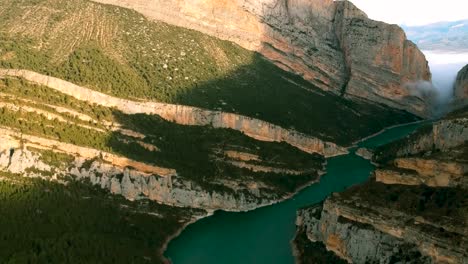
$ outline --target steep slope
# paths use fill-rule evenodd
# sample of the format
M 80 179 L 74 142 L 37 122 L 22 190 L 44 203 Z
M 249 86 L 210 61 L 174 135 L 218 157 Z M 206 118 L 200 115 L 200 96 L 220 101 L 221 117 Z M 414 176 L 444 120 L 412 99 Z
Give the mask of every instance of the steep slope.
M 194 29 L 224 39 L 232 41 L 248 49 L 257 51 L 282 68 L 300 74 L 316 86 L 337 94 L 344 94 L 356 100 L 357 98 L 381 103 L 423 115 L 427 114 L 425 99 L 414 95 L 404 86 L 408 83 L 423 80 L 430 80 L 431 76 L 424 56 L 413 43 L 407 40 L 403 30 L 397 26 L 371 20 L 349 1 L 297 1 L 275 0 L 252 1 L 248 0 L 225 1 L 145 0 L 96 0 L 99 2 L 132 8 L 150 18 L 176 25 Z
M 468 185 L 468 108 L 465 107 L 432 124 L 426 126 L 404 139 L 376 149 L 373 159 L 379 165 L 372 179 L 366 184 L 354 187 L 342 193 L 335 194 L 322 204 L 301 210 L 298 214 L 298 237 L 305 236 L 309 239 L 297 240 L 296 244 L 302 251 L 312 243 L 320 242 L 329 250 L 348 262 L 362 263 L 367 262 L 393 263 L 399 261 L 414 263 L 466 263 L 468 259 L 468 202 L 466 192 Z
M 161 22 L 149 22 L 143 16 L 126 9 L 103 5 L 81 0 L 71 2 L 63 0 L 20 1 L 2 0 L 3 13 L 0 17 L 1 30 L 0 47 L 0 68 L 27 69 L 56 77 L 112 95 L 132 99 L 156 100 L 160 102 L 186 105 L 239 114 L 259 119 L 342 145 L 346 145 L 364 136 L 372 134 L 387 126 L 414 120 L 414 116 L 376 103 L 345 100 L 339 96 L 321 90 L 297 76 L 286 72 L 273 65 L 257 53 L 248 51 L 234 44 L 193 31 L 168 25 Z M 330 52 L 326 57 L 335 58 L 335 54 Z
M 253 25 L 253 31 L 236 30 L 233 39 L 209 32 L 212 36 L 159 21 L 150 21 L 137 12 L 125 8 L 82 0 L 0 0 L 0 178 L 0 187 L 6 189 L 0 207 L 23 218 L 34 205 L 42 226 L 60 225 L 74 229 L 82 217 L 72 212 L 57 218 L 52 209 L 62 198 L 66 204 L 78 203 L 77 214 L 89 205 L 89 219 L 73 234 L 67 233 L 60 239 L 55 232 L 51 237 L 30 228 L 33 221 L 26 222 L 27 228 L 19 228 L 13 218 L 7 218 L 3 224 L 15 228 L 0 234 L 0 239 L 16 245 L 7 250 L 0 246 L 0 259 L 15 262 L 53 262 L 82 261 L 140 263 L 162 261 L 160 250 L 166 241 L 184 225 L 215 210 L 244 211 L 274 203 L 289 197 L 303 187 L 318 181 L 323 173 L 325 158 L 346 153 L 347 149 L 342 147 L 391 125 L 418 120 L 417 116 L 402 109 L 422 115 L 424 100 L 416 97 L 386 100 L 382 84 L 399 87 L 406 81 L 424 79 L 429 76 L 419 52 L 408 46 L 399 29 L 370 21 L 349 3 L 312 2 L 315 8 L 310 12 L 298 5 L 252 2 L 236 14 L 238 2 L 207 1 L 215 7 L 209 16 L 196 18 L 197 22 L 225 19 L 216 23 L 235 28 L 236 23 Z M 120 220 L 114 225 L 120 232 L 95 235 L 105 246 L 82 246 L 84 240 L 93 242 L 91 224 L 98 219 L 100 204 L 95 201 L 109 199 L 109 217 Z M 397 52 L 389 54 L 365 40 L 348 39 L 348 33 L 367 35 L 354 17 L 364 18 L 365 25 L 376 23 L 383 35 L 378 37 L 384 45 L 395 42 Z M 138 251 L 122 250 L 115 257 L 107 258 L 100 250 L 108 250 L 118 243 L 117 250 L 129 243 L 146 244 Z M 187 2 L 185 10 L 202 15 L 208 10 L 205 2 Z M 37 237 L 29 251 L 15 253 L 32 235 Z M 146 1 L 131 1 L 151 12 L 153 6 Z M 74 254 L 51 256 L 51 249 L 61 249 Z M 282 19 L 291 15 L 303 17 L 286 25 Z M 260 34 L 255 28 L 258 23 L 267 27 L 268 34 Z M 161 9 L 167 18 L 180 18 L 169 9 Z M 367 46 L 374 55 L 364 58 L 361 49 Z M 259 37 L 262 44 L 257 48 L 247 45 Z M 145 236 L 139 225 L 155 231 Z M 384 56 L 369 63 L 369 58 L 383 52 Z M 371 73 L 376 70 L 384 72 L 382 80 Z M 415 108 L 401 107 L 409 101 Z M 120 244 L 121 239 L 130 234 L 131 238 Z M 223 37 L 248 48 L 215 37 Z M 164 0 L 159 7 L 173 4 Z M 396 92 L 405 97 L 406 89 Z M 371 64 L 380 65 L 375 68 L 365 67 Z M 244 43 L 239 36 L 247 36 Z
M 464 67 L 458 72 L 454 86 L 454 94 L 455 102 L 456 106 L 462 106 L 468 103 L 468 65 Z

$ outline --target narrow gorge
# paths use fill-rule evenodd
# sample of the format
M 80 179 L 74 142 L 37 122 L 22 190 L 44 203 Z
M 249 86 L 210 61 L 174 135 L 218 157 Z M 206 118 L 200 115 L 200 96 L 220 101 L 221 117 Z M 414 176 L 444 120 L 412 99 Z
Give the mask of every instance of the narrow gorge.
M 466 176 L 468 172 L 467 147 L 468 138 L 467 107 L 450 114 L 443 119 L 432 124 L 425 125 L 412 134 L 402 139 L 375 149 L 372 159 L 378 166 L 370 180 L 365 184 L 351 188 L 341 193 L 336 193 L 322 203 L 299 211 L 297 219 L 298 231 L 295 244 L 299 254 L 298 258 L 300 263 L 308 263 L 312 260 L 306 248 L 313 244 L 323 245 L 343 260 L 360 263 L 378 261 L 382 263 L 392 263 L 396 261 L 411 261 L 411 263 L 464 263 L 468 259 L 467 242 L 467 203 L 465 194 L 468 182 Z
M 460 72 L 454 87 L 453 112 L 441 120 L 429 121 L 437 111 L 436 94 L 420 87 L 431 82 L 431 73 L 425 56 L 399 26 L 373 20 L 349 1 L 315 0 L 237 0 L 227 1 L 205 0 L 0 0 L 0 196 L 0 211 L 5 215 L 0 224 L 0 263 L 294 263 L 313 263 L 382 261 L 388 263 L 413 257 L 420 262 L 462 263 L 466 260 L 465 203 L 463 191 L 467 185 L 466 143 L 468 135 L 466 120 L 466 67 Z M 404 199 L 420 201 L 417 208 L 399 208 Z M 375 208 L 371 201 L 374 192 L 378 192 Z M 294 248 L 289 244 L 295 235 Z

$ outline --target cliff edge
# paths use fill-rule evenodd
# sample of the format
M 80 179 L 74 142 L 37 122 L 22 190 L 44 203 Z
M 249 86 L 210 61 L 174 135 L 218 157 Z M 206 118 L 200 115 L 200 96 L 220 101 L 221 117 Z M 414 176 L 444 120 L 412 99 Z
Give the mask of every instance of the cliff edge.
M 456 107 L 458 106 L 459 107 L 468 104 L 468 65 L 464 67 L 458 72 L 456 80 L 454 87 L 454 95 Z
M 312 248 L 322 248 L 321 258 L 331 253 L 345 261 L 355 263 L 394 263 L 398 262 L 409 263 L 466 263 L 468 259 L 468 231 L 466 227 L 468 222 L 468 212 L 466 190 L 468 186 L 468 109 L 466 107 L 448 115 L 443 119 L 432 124 L 426 125 L 407 137 L 376 149 L 373 160 L 378 166 L 372 179 L 367 183 L 333 195 L 322 204 L 299 210 L 297 219 L 298 233 L 295 244 L 299 253 L 298 259 L 304 263 L 309 263 Z

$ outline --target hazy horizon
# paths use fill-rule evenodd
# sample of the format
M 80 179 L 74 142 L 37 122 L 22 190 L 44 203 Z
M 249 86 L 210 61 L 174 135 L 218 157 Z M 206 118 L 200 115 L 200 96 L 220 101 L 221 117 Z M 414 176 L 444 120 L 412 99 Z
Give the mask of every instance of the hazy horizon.
M 409 26 L 417 26 L 430 24 L 439 22 L 454 21 L 468 19 L 468 1 L 464 0 L 447 0 L 443 1 L 433 0 L 413 0 L 409 1 L 403 0 L 395 0 L 391 1 L 385 0 L 351 0 L 355 5 L 365 12 L 372 19 L 394 24 Z

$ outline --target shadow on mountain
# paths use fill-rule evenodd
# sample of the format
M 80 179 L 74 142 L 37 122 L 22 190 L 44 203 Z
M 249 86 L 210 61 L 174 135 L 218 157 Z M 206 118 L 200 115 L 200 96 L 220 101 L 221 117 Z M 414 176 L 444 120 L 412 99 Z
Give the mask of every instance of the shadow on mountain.
M 417 120 L 418 118 L 411 114 L 385 106 L 363 101 L 350 101 L 332 93 L 321 90 L 299 76 L 282 70 L 257 53 L 254 53 L 251 64 L 240 67 L 229 73 L 225 77 L 198 84 L 177 94 L 175 101 L 181 104 L 196 106 L 241 114 L 257 118 L 327 140 L 348 146 L 351 142 L 375 133 L 388 126 Z

